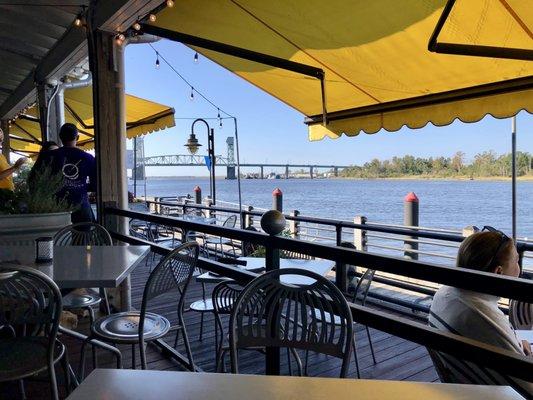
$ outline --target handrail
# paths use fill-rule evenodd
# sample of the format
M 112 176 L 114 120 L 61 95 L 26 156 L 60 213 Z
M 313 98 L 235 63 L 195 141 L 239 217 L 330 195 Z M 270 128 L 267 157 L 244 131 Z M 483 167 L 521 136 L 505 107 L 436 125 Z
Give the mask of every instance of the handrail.
M 365 325 L 419 344 L 440 351 L 496 369 L 512 376 L 531 381 L 533 374 L 533 361 L 516 353 L 457 335 L 439 330 L 407 319 L 389 314 L 364 306 L 349 303 L 354 320 Z M 204 258 L 199 258 L 199 267 L 206 270 L 224 275 L 237 281 L 241 284 L 245 284 L 259 275 L 252 272 Z M 154 252 L 167 255 L 170 250 L 147 241 L 127 235 L 123 235 L 112 231 L 112 237 L 123 242 L 134 244 L 149 244 Z M 106 208 L 106 213 L 117 215 L 119 211 L 126 211 L 113 208 Z M 190 225 L 210 225 L 186 223 Z M 223 229 L 229 231 L 234 229 L 223 228 Z M 267 235 L 257 234 L 263 236 Z
M 362 224 L 357 224 L 352 222 L 315 217 L 310 217 L 299 215 L 296 216 L 288 214 L 284 214 L 286 220 L 290 221 L 314 223 L 331 226 L 338 228 L 347 228 L 386 233 L 407 236 L 413 236 L 431 239 L 448 241 L 461 243 L 465 238 L 463 235 L 443 233 L 428 231 L 424 231 L 423 228 L 416 229 L 389 227 L 385 227 L 380 224 L 374 224 L 370 223 Z M 198 209 L 225 212 L 239 213 L 239 210 L 228 208 L 209 206 L 205 206 L 193 203 L 188 203 L 183 205 L 185 208 L 196 208 Z M 518 241 L 517 246 L 520 252 L 529 251 L 533 251 L 533 243 Z M 263 212 L 251 210 L 242 210 L 242 215 L 262 216 Z M 176 203 L 171 203 L 147 201 L 150 204 L 157 204 L 167 206 L 176 206 Z
M 177 218 L 127 210 L 112 207 L 108 207 L 103 211 L 107 214 L 143 220 L 167 226 L 176 227 L 258 244 L 273 249 L 282 249 L 310 255 L 316 257 L 335 261 L 347 265 L 355 265 L 404 276 L 452 286 L 460 288 L 523 301 L 533 304 L 533 281 L 519 278 L 508 277 L 467 269 L 440 265 L 424 262 L 408 260 L 383 255 L 373 254 L 341 247 L 322 244 L 275 236 L 269 236 L 264 233 L 188 221 Z

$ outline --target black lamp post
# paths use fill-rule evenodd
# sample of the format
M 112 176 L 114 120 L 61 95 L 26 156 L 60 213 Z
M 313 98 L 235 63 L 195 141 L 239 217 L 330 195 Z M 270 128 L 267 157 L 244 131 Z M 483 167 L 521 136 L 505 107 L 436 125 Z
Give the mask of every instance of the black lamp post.
M 191 128 L 191 133 L 187 142 L 185 146 L 192 155 L 196 154 L 200 146 L 202 146 L 198 141 L 194 133 L 194 128 L 196 123 L 200 122 L 204 123 L 207 129 L 208 139 L 208 155 L 210 162 L 209 170 L 210 172 L 210 194 L 213 204 L 216 204 L 215 177 L 215 164 L 214 141 L 214 129 L 210 128 L 207 122 L 203 119 L 200 118 L 193 121 Z

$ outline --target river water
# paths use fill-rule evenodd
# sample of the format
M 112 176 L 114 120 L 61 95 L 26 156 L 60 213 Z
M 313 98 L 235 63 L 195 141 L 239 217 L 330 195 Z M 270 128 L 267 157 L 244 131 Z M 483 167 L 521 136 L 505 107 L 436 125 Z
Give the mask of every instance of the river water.
M 511 181 L 401 180 L 290 179 L 286 180 L 246 180 L 242 179 L 242 194 L 243 204 L 264 208 L 270 208 L 272 203 L 272 192 L 277 186 L 282 190 L 284 211 L 299 210 L 301 215 L 351 220 L 356 215 L 365 215 L 369 222 L 380 222 L 398 224 L 403 223 L 403 198 L 409 192 L 414 191 L 420 200 L 420 226 L 459 229 L 469 225 L 483 226 L 490 225 L 509 233 L 511 232 Z M 200 185 L 204 196 L 209 194 L 209 178 L 174 178 L 149 178 L 146 182 L 146 195 L 151 196 L 173 196 L 193 193 L 194 186 Z M 517 187 L 518 197 L 518 236 L 533 238 L 533 182 L 519 182 Z M 232 202 L 238 202 L 237 181 L 218 179 L 216 183 L 217 199 Z M 144 196 L 144 182 L 138 182 L 137 191 L 138 198 Z

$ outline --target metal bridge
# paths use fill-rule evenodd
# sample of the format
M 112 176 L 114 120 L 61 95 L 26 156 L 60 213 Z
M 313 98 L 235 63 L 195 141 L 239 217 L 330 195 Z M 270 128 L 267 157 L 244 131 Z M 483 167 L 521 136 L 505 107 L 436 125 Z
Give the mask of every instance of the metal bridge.
M 146 166 L 206 166 L 206 156 L 200 155 L 181 154 L 179 155 L 163 155 L 159 156 L 145 157 L 141 160 L 139 160 L 139 164 Z M 316 170 L 321 169 L 331 170 L 336 177 L 340 169 L 348 168 L 348 166 L 336 165 L 308 164 L 290 164 L 268 163 L 241 163 L 240 167 L 254 167 L 259 168 L 259 177 L 264 180 L 264 168 L 285 168 L 285 178 L 289 178 L 289 171 L 296 168 L 309 170 L 310 177 L 313 178 Z M 216 166 L 226 166 L 227 170 L 227 179 L 235 179 L 235 172 L 236 164 L 234 159 L 217 155 L 215 159 Z

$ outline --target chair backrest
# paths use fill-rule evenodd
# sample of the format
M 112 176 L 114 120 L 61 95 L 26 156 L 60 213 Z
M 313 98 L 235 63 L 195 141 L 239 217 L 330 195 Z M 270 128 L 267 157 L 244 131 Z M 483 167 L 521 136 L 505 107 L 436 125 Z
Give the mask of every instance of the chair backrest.
M 234 282 L 221 282 L 214 287 L 212 294 L 212 299 L 214 310 L 215 316 L 227 314 L 231 314 L 235 303 L 238 297 L 244 288 L 240 285 Z
M 371 269 L 367 269 L 358 280 L 352 299 L 353 303 L 359 304 L 365 306 L 367 296 L 374 276 L 376 271 Z
M 223 227 L 234 228 L 236 225 L 237 220 L 237 216 L 235 215 L 231 215 L 224 221 L 223 226 Z
M 509 318 L 512 325 L 515 329 L 522 330 L 529 330 L 533 329 L 533 304 L 519 301 L 515 300 L 511 300 L 509 306 Z
M 90 222 L 82 222 L 65 227 L 55 234 L 54 239 L 54 246 L 87 246 L 91 245 L 98 246 L 107 246 L 112 245 L 112 239 L 108 231 L 102 226 L 96 223 Z
M 48 336 L 51 345 L 55 342 L 62 308 L 62 300 L 60 291 L 56 284 L 45 274 L 32 268 L 20 266 L 0 266 L 0 329 L 7 329 L 11 331 L 12 335 L 35 336 L 41 335 Z
M 176 289 L 179 291 L 180 295 L 178 302 L 178 309 L 183 309 L 186 291 L 196 267 L 199 254 L 199 245 L 195 242 L 188 242 L 171 251 L 167 256 L 162 259 L 150 274 L 144 289 L 141 307 L 141 313 L 139 327 L 139 331 L 142 339 L 144 319 L 148 303 L 152 299 Z
M 276 347 L 309 350 L 343 359 L 340 376 L 346 377 L 351 353 L 351 344 L 353 332 L 353 322 L 350 309 L 344 296 L 332 282 L 322 276 L 307 270 L 292 268 L 285 268 L 268 272 L 258 277 L 248 284 L 237 299 L 230 317 L 230 345 L 232 372 L 238 373 L 238 349 L 252 347 Z M 299 285 L 284 283 L 284 276 L 301 276 L 306 283 Z
M 464 360 L 446 353 L 427 348 L 429 354 L 440 379 L 444 383 L 472 384 L 481 385 L 507 385 L 512 387 L 527 398 L 533 398 L 533 392 L 531 392 L 531 386 L 526 382 L 521 381 L 507 375 L 471 361 Z M 438 326 L 430 322 L 429 326 L 456 334 L 460 334 L 455 331 L 451 331 L 440 324 L 437 319 Z

